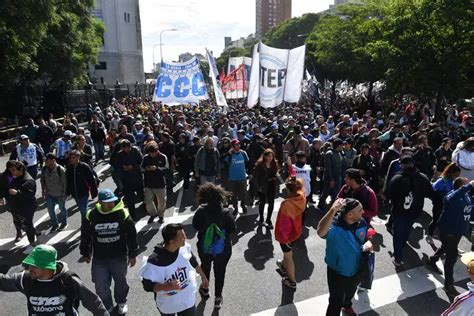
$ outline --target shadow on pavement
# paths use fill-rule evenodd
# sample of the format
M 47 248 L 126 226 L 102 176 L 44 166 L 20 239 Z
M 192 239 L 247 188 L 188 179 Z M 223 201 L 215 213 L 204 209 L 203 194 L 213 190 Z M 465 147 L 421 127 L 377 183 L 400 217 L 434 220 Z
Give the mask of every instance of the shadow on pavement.
M 265 269 L 265 265 L 267 261 L 274 257 L 273 250 L 272 231 L 266 228 L 258 227 L 256 233 L 248 242 L 247 248 L 244 252 L 244 257 L 247 262 L 251 263 L 253 267 L 257 270 L 261 270 Z M 265 231 L 265 233 L 262 232 Z

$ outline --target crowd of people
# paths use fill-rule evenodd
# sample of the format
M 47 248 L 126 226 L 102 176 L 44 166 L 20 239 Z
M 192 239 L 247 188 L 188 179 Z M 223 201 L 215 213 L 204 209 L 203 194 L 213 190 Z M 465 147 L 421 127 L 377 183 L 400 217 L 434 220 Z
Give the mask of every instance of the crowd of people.
M 97 105 L 88 107 L 85 127 L 70 113 L 61 124 L 51 118 L 28 121 L 0 179 L 0 194 L 12 215 L 17 234 L 16 241 L 20 241 L 25 230 L 30 246 L 24 251 L 30 255 L 24 260 L 29 272 L 12 276 L 0 275 L 0 289 L 7 291 L 19 290 L 31 298 L 39 289 L 36 280 L 56 278 L 65 274 L 86 308 L 103 316 L 114 308 L 110 285 L 114 279 L 114 297 L 120 314 L 127 313 L 127 266 L 135 266 L 138 245 L 134 223 L 142 216 L 136 205 L 142 202 L 150 223 L 164 221 L 167 200 L 178 182 L 183 181 L 183 191 L 195 190 L 199 206 L 194 215 L 193 226 L 198 232 L 197 252 L 201 264 L 188 244 L 182 224 L 168 224 L 162 229 L 163 243 L 157 246 L 140 272 L 145 291 L 154 292 L 156 305 L 162 315 L 195 315 L 195 291 L 205 299 L 210 298 L 208 282 L 212 265 L 215 278 L 215 308 L 220 310 L 226 269 L 232 253 L 231 235 L 236 229 L 235 216 L 247 213 L 249 206 L 259 205 L 257 225 L 274 229 L 275 238 L 281 245 L 284 258 L 276 262 L 283 286 L 296 290 L 297 286 L 292 248 L 299 238 L 308 212 L 318 212 L 321 218 L 316 233 L 326 240 L 326 257 L 329 298 L 327 315 L 354 314 L 351 301 L 360 282 L 360 272 L 373 250 L 372 237 L 376 232 L 370 223 L 380 215 L 390 213 L 386 228 L 393 236 L 393 263 L 396 269 L 403 268 L 404 249 L 413 227 L 423 213 L 425 198 L 433 200 L 432 221 L 427 231 L 427 240 L 439 239 L 442 245 L 425 264 L 429 270 L 442 274 L 436 263 L 445 253 L 444 271 L 446 292 L 451 302 L 460 294 L 454 285 L 453 268 L 457 260 L 459 240 L 465 235 L 470 240 L 474 218 L 471 195 L 474 183 L 474 119 L 468 109 L 446 105 L 446 121 L 434 122 L 428 107 L 413 100 L 396 106 L 391 113 L 375 107 L 360 113 L 349 106 L 340 111 L 323 109 L 315 105 L 287 105 L 272 109 L 248 108 L 235 101 L 224 111 L 206 100 L 197 105 L 167 106 L 142 98 L 127 97 L 102 108 Z M 98 296 L 85 288 L 78 277 L 67 274 L 67 264 L 57 261 L 54 248 L 36 244 L 37 231 L 33 225 L 33 217 L 37 207 L 35 195 L 37 177 L 51 218 L 51 233 L 68 228 L 65 200 L 72 196 L 81 214 L 81 253 L 83 262 L 92 262 L 92 277 Z M 110 165 L 114 189 L 99 189 L 101 181 L 93 168 L 102 160 Z M 283 198 L 275 223 L 272 218 L 275 201 L 280 195 L 280 184 L 284 185 Z M 30 298 L 28 308 L 32 315 L 39 307 Z M 75 308 L 72 299 L 61 302 L 64 309 Z M 32 285 L 28 290 L 19 283 L 26 277 Z M 87 205 L 96 198 L 100 201 L 89 210 Z M 201 275 L 202 283 L 197 287 L 196 275 Z M 59 219 L 54 209 L 57 204 L 61 212 Z M 470 305 L 474 299 L 471 284 Z

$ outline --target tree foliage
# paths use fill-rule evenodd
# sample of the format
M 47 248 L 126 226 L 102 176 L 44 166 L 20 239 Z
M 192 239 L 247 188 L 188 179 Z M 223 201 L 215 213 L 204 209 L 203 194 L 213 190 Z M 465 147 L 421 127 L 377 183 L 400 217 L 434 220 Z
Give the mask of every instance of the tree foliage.
M 319 22 L 320 14 L 309 13 L 301 16 L 302 17 L 297 17 L 287 20 L 275 28 L 273 28 L 267 32 L 265 34 L 263 41 L 265 44 L 276 48 L 289 49 L 304 45 L 306 37 L 312 32 L 315 26 Z
M 85 71 L 87 62 L 95 62 L 102 40 L 104 29 L 103 24 L 92 17 L 90 11 L 93 5 L 93 0 L 70 1 L 66 0 L 5 0 L 0 2 L 0 10 L 2 14 L 0 18 L 0 72 L 2 76 L 0 84 L 7 86 L 19 83 L 31 83 L 40 81 L 47 85 L 65 87 L 76 86 L 85 82 Z

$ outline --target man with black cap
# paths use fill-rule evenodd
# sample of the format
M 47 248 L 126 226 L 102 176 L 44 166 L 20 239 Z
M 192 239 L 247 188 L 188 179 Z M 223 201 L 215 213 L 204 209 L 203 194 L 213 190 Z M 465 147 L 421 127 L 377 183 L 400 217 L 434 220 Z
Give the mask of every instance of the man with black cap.
M 33 250 L 22 262 L 26 267 L 26 271 L 12 274 L 0 274 L 0 290 L 7 292 L 22 292 L 27 298 L 28 315 L 79 315 L 78 310 L 79 300 L 86 309 L 94 315 L 109 315 L 101 300 L 95 293 L 88 289 L 85 285 L 75 273 L 69 270 L 67 264 L 61 261 L 57 261 L 57 252 L 55 248 L 49 245 L 38 245 Z
M 452 143 L 452 139 L 447 137 L 442 139 L 442 143 L 440 147 L 439 148 L 435 150 L 436 163 L 436 167 L 435 178 L 438 178 L 439 176 L 451 161 L 453 150 L 451 149 Z
M 372 189 L 368 185 L 367 187 L 366 181 L 362 178 L 360 170 L 352 168 L 346 170 L 344 181 L 345 183 L 339 192 L 337 196 L 339 198 L 353 198 L 357 200 L 362 204 L 364 213 L 363 216 L 369 226 L 372 218 L 378 215 L 378 204 L 376 195 Z
M 414 161 L 417 168 L 429 178 L 427 179 L 432 179 L 434 172 L 436 164 L 436 159 L 434 150 L 430 146 L 429 148 L 427 137 L 426 135 L 422 135 L 418 137 L 418 144 L 415 149 L 413 156 Z
M 42 165 L 44 158 L 44 154 L 41 148 L 35 144 L 30 142 L 29 137 L 23 133 L 20 137 L 20 142 L 12 152 L 9 160 L 18 160 L 24 163 L 27 167 L 27 171 L 33 179 L 37 178 L 38 169 L 38 165 Z
M 363 205 L 358 201 L 351 198 L 337 199 L 330 209 L 318 224 L 317 235 L 326 240 L 326 250 L 325 261 L 327 265 L 327 275 L 329 291 L 329 305 L 325 314 L 331 316 L 340 315 L 341 309 L 347 315 L 357 315 L 353 309 L 351 301 L 355 293 L 360 280 L 358 273 L 363 252 L 372 251 L 372 244 L 369 239 L 367 223 L 363 218 Z M 335 215 L 340 212 L 338 216 Z
M 343 142 L 340 138 L 335 138 L 332 143 L 333 146 L 325 153 L 324 158 L 323 186 L 323 191 L 320 197 L 318 205 L 318 209 L 325 209 L 326 201 L 327 197 L 331 195 L 331 203 L 333 202 L 338 192 L 341 185 L 342 159 L 341 153 L 343 149 Z
M 95 284 L 96 292 L 102 300 L 106 308 L 110 311 L 114 308 L 110 287 L 112 278 L 114 281 L 114 297 L 117 304 L 119 314 L 126 314 L 128 309 L 127 302 L 127 297 L 129 290 L 129 286 L 126 279 L 127 269 L 127 264 L 131 267 L 135 266 L 138 246 L 136 229 L 133 221 L 124 205 L 123 201 L 116 197 L 112 190 L 108 189 L 102 189 L 99 193 L 99 201 L 94 208 L 88 211 L 85 219 L 81 227 L 81 236 L 80 251 L 82 256 L 81 261 L 89 263 L 92 255 L 92 280 Z
M 393 219 L 393 236 L 394 258 L 393 263 L 397 268 L 403 266 L 403 250 L 410 234 L 413 224 L 423 211 L 424 201 L 425 196 L 432 199 L 433 191 L 430 180 L 416 169 L 412 155 L 406 155 L 400 159 L 401 167 L 401 172 L 395 175 L 389 183 L 384 193 L 386 198 L 390 200 L 392 208 L 391 211 Z

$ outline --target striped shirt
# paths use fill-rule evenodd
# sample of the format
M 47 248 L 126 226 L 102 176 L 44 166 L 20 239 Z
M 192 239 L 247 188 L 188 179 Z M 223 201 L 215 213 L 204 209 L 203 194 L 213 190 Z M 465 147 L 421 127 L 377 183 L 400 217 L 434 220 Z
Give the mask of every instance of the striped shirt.
M 442 313 L 441 316 L 474 316 L 474 282 L 470 282 L 466 285 L 468 285 L 469 290 L 457 296 L 454 301 L 447 310 Z

